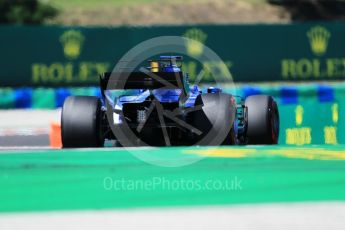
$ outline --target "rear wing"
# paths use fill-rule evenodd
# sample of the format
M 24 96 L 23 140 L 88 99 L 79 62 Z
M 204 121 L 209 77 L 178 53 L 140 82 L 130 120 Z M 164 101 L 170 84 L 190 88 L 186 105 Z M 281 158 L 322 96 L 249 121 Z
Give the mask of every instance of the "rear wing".
M 119 73 L 113 72 L 106 72 L 100 76 L 100 86 L 102 91 L 108 90 L 121 89 L 119 90 L 128 89 L 157 89 L 161 88 L 168 89 L 181 89 L 186 90 L 186 80 L 182 72 L 154 72 L 147 71 L 143 72 L 123 72 Z

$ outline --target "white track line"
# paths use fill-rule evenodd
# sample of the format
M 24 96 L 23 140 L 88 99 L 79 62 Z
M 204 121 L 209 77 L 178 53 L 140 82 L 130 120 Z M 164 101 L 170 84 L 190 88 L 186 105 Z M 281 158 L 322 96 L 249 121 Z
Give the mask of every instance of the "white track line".
M 28 136 L 45 135 L 49 135 L 50 129 L 48 128 L 0 128 L 0 136 Z
M 0 154 L 4 154 L 8 152 L 5 151 L 21 151 L 42 150 L 52 150 L 57 149 L 47 146 L 0 146 Z
M 139 151 L 156 149 L 159 147 L 114 147 L 94 148 L 78 148 L 66 149 L 54 148 L 47 146 L 0 146 L 0 154 L 6 154 L 10 152 L 11 154 L 16 153 L 20 154 L 29 151 L 37 150 L 37 152 L 32 152 L 35 153 L 40 153 L 40 149 L 44 153 L 46 152 L 43 150 L 70 150 L 83 152 L 87 152 L 100 151 L 105 152 L 128 151 Z
M 208 230 L 212 229 L 223 230 L 235 229 L 238 230 L 259 229 L 304 230 L 308 229 L 319 230 L 329 229 L 336 230 L 341 230 L 345 229 L 345 202 L 335 202 L 331 203 L 290 203 L 232 206 L 180 208 L 144 209 L 97 211 L 81 211 L 29 213 L 17 213 L 0 215 L 0 230 L 19 230 L 23 229 L 27 230 L 50 229 L 56 230 L 67 229 L 80 229 L 84 230 L 95 229 L 131 229 L 136 230 L 140 229 L 161 230 L 193 229 L 204 230 Z

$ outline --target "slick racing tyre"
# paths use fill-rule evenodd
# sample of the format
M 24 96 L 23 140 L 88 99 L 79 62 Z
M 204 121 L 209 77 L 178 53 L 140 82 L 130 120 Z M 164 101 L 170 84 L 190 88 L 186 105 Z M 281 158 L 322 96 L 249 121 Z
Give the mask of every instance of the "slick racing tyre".
M 85 96 L 69 96 L 65 101 L 62 109 L 61 122 L 61 130 L 62 144 L 64 148 L 89 147 L 99 147 L 103 146 L 104 142 L 102 135 L 101 128 L 102 113 L 101 108 L 101 101 L 97 97 Z
M 247 138 L 248 144 L 277 144 L 279 135 L 279 114 L 277 104 L 273 98 L 273 97 L 265 95 L 254 95 L 246 98 L 245 102 L 248 112 L 247 116 L 248 120 L 247 127 Z
M 233 126 L 236 114 L 236 107 L 232 96 L 227 94 L 221 93 L 212 93 L 208 94 L 200 94 L 196 100 L 196 106 L 202 105 L 201 109 L 197 111 L 192 114 L 192 120 L 191 124 L 196 128 L 203 133 L 197 137 L 198 145 L 231 145 L 236 144 L 236 138 L 235 131 Z

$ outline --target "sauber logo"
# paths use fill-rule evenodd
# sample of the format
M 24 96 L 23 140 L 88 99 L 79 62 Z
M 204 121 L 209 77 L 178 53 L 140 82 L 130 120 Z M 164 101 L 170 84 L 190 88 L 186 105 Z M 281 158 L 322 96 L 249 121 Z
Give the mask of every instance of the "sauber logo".
M 69 30 L 65 32 L 64 32 L 60 38 L 60 41 L 63 47 L 64 55 L 65 53 L 66 58 L 71 59 L 75 59 L 79 57 L 80 56 L 82 47 L 85 39 L 81 32 L 76 30 Z

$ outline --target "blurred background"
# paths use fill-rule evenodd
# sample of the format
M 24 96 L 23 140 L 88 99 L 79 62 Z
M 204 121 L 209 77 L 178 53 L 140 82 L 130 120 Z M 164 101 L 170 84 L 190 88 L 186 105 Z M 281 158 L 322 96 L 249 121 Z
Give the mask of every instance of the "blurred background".
M 265 93 L 273 96 L 278 100 L 281 117 L 281 133 L 279 143 L 290 145 L 321 144 L 333 144 L 345 143 L 345 124 L 341 118 L 345 107 L 343 96 L 345 92 L 343 80 L 345 76 L 345 1 L 341 0 L 325 1 L 321 0 L 137 0 L 0 0 L 0 48 L 1 52 L 0 91 L 0 146 L 18 145 L 17 137 L 21 138 L 20 145 L 59 146 L 59 125 L 60 109 L 65 98 L 71 95 L 99 95 L 98 82 L 99 73 L 111 70 L 120 58 L 130 49 L 141 42 L 154 37 L 167 35 L 182 36 L 198 41 L 215 51 L 222 59 L 229 69 L 237 88 L 236 94 L 245 97 L 249 95 Z M 206 70 L 209 63 L 199 63 L 194 60 L 204 53 L 204 49 L 192 42 L 185 45 L 188 56 L 184 63 L 184 70 L 191 75 L 191 83 L 202 69 Z M 220 73 L 217 79 L 221 81 L 225 92 L 234 92 Z M 212 79 L 208 71 L 200 84 L 212 84 Z
M 344 229 L 345 173 L 344 169 L 345 119 L 345 0 L 0 0 L 0 229 L 89 229 L 93 228 L 148 229 L 185 229 L 192 226 L 199 229 Z M 201 70 L 205 73 L 199 85 L 203 88 L 213 83 L 215 77 L 224 91 L 244 97 L 256 94 L 268 94 L 274 96 L 278 104 L 280 116 L 279 146 L 193 147 L 187 150 L 183 147 L 136 149 L 110 148 L 88 149 L 51 149 L 61 147 L 60 113 L 64 100 L 71 95 L 87 95 L 100 96 L 98 77 L 100 73 L 111 70 L 124 54 L 139 43 L 160 36 L 182 36 L 190 39 L 185 45 L 184 71 L 189 73 L 192 84 Z M 236 87 L 220 73 L 213 77 L 208 70 L 212 63 L 195 61 L 206 52 L 201 43 L 216 52 L 229 69 Z M 193 164 L 182 167 L 157 167 L 133 157 L 147 152 L 166 160 L 184 157 L 191 159 L 209 156 Z M 180 186 L 186 181 L 192 184 L 190 189 Z M 158 178 L 159 183 L 155 188 L 142 186 L 155 184 Z M 111 186 L 115 184 L 123 185 L 120 189 Z M 205 187 L 211 181 L 211 189 Z M 223 188 L 227 182 L 231 188 Z

